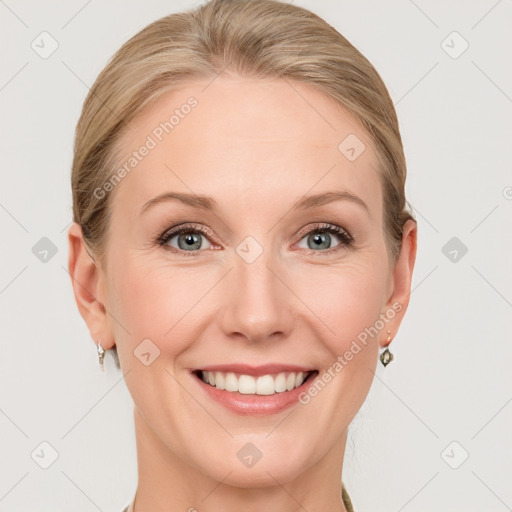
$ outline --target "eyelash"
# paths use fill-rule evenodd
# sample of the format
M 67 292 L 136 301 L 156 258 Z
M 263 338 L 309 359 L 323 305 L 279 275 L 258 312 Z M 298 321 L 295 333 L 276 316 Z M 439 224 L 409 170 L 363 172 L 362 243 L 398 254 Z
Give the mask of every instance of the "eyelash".
M 200 233 L 209 238 L 213 238 L 211 231 L 207 228 L 203 226 L 194 224 L 187 224 L 176 228 L 172 228 L 166 231 L 155 239 L 155 243 L 167 250 L 187 256 L 193 257 L 198 256 L 201 251 L 185 251 L 166 245 L 169 240 L 177 235 L 184 233 Z M 317 232 L 326 232 L 338 235 L 341 241 L 340 245 L 330 249 L 316 251 L 311 249 L 306 249 L 311 253 L 328 254 L 339 251 L 344 248 L 351 248 L 354 244 L 354 239 L 347 230 L 333 224 L 323 223 L 319 223 L 305 231 L 299 232 L 299 241 L 307 235 Z

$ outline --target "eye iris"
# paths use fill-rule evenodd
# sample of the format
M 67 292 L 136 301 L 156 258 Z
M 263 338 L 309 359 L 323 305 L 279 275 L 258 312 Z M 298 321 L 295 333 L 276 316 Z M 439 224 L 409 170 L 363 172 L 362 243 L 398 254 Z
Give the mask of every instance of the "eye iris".
M 317 247 L 325 248 L 329 248 L 330 242 L 330 235 L 324 232 L 320 232 L 313 235 L 314 243 L 317 245 L 312 245 L 308 242 L 309 249 L 310 248 L 319 248 Z M 322 243 L 326 240 L 328 241 L 322 246 Z
M 183 239 L 187 245 L 188 246 L 182 249 L 186 250 L 195 249 L 199 249 L 201 246 L 201 240 L 200 235 L 188 233 L 183 233 L 179 235 L 178 240 L 178 246 Z M 196 248 L 194 245 L 195 243 L 197 246 Z M 181 245 L 180 248 L 182 248 Z

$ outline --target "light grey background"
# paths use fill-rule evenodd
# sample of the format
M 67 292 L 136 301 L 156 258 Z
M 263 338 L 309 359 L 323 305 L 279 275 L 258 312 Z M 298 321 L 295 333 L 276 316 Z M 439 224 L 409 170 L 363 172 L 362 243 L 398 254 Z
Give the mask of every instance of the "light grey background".
M 409 311 L 391 347 L 396 359 L 386 368 L 379 367 L 370 395 L 351 426 L 343 477 L 357 511 L 512 511 L 512 342 L 512 175 L 511 171 L 512 79 L 512 1 L 330 1 L 294 0 L 325 18 L 371 60 L 385 81 L 396 106 L 408 163 L 407 193 L 419 223 L 419 247 Z M 71 219 L 70 171 L 74 130 L 87 92 L 108 59 L 127 39 L 156 18 L 194 6 L 193 1 L 0 1 L 1 75 L 0 79 L 1 159 L 0 217 L 3 244 L 0 271 L 1 351 L 0 426 L 1 430 L 0 511 L 119 511 L 132 499 L 137 482 L 132 400 L 111 357 L 106 357 L 106 373 L 100 373 L 93 343 L 75 305 L 67 265 L 67 228 Z M 43 263 L 36 255 L 43 236 L 52 241 L 57 252 Z M 46 31 L 59 43 L 56 51 L 44 60 L 30 45 L 51 48 Z M 41 442 L 48 442 L 59 455 L 47 470 L 39 466 L 51 462 L 52 449 Z M 444 246 L 455 236 L 458 246 Z M 468 247 L 463 256 L 459 244 Z

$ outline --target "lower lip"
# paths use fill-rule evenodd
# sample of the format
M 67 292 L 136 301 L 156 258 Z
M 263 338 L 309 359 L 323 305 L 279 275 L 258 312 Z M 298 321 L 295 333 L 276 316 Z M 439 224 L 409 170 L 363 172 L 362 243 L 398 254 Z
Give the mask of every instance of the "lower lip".
M 298 387 L 290 391 L 281 392 L 270 395 L 242 394 L 238 392 L 230 392 L 225 390 L 221 390 L 211 385 L 206 383 L 197 374 L 192 374 L 193 378 L 197 381 L 201 388 L 213 399 L 230 410 L 240 415 L 263 416 L 275 414 L 280 412 L 297 403 L 301 393 L 305 392 L 315 379 L 318 373 L 312 374 Z

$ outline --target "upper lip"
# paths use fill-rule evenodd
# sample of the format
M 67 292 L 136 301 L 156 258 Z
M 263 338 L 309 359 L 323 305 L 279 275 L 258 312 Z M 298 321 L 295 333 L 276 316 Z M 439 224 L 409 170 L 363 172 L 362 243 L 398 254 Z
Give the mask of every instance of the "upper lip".
M 305 373 L 314 371 L 317 369 L 313 368 L 295 365 L 274 363 L 271 363 L 263 365 L 255 366 L 244 364 L 230 364 L 210 365 L 192 370 L 195 372 L 202 371 L 210 371 L 229 372 L 254 376 L 259 376 L 269 374 L 275 374 L 285 372 L 303 372 Z

